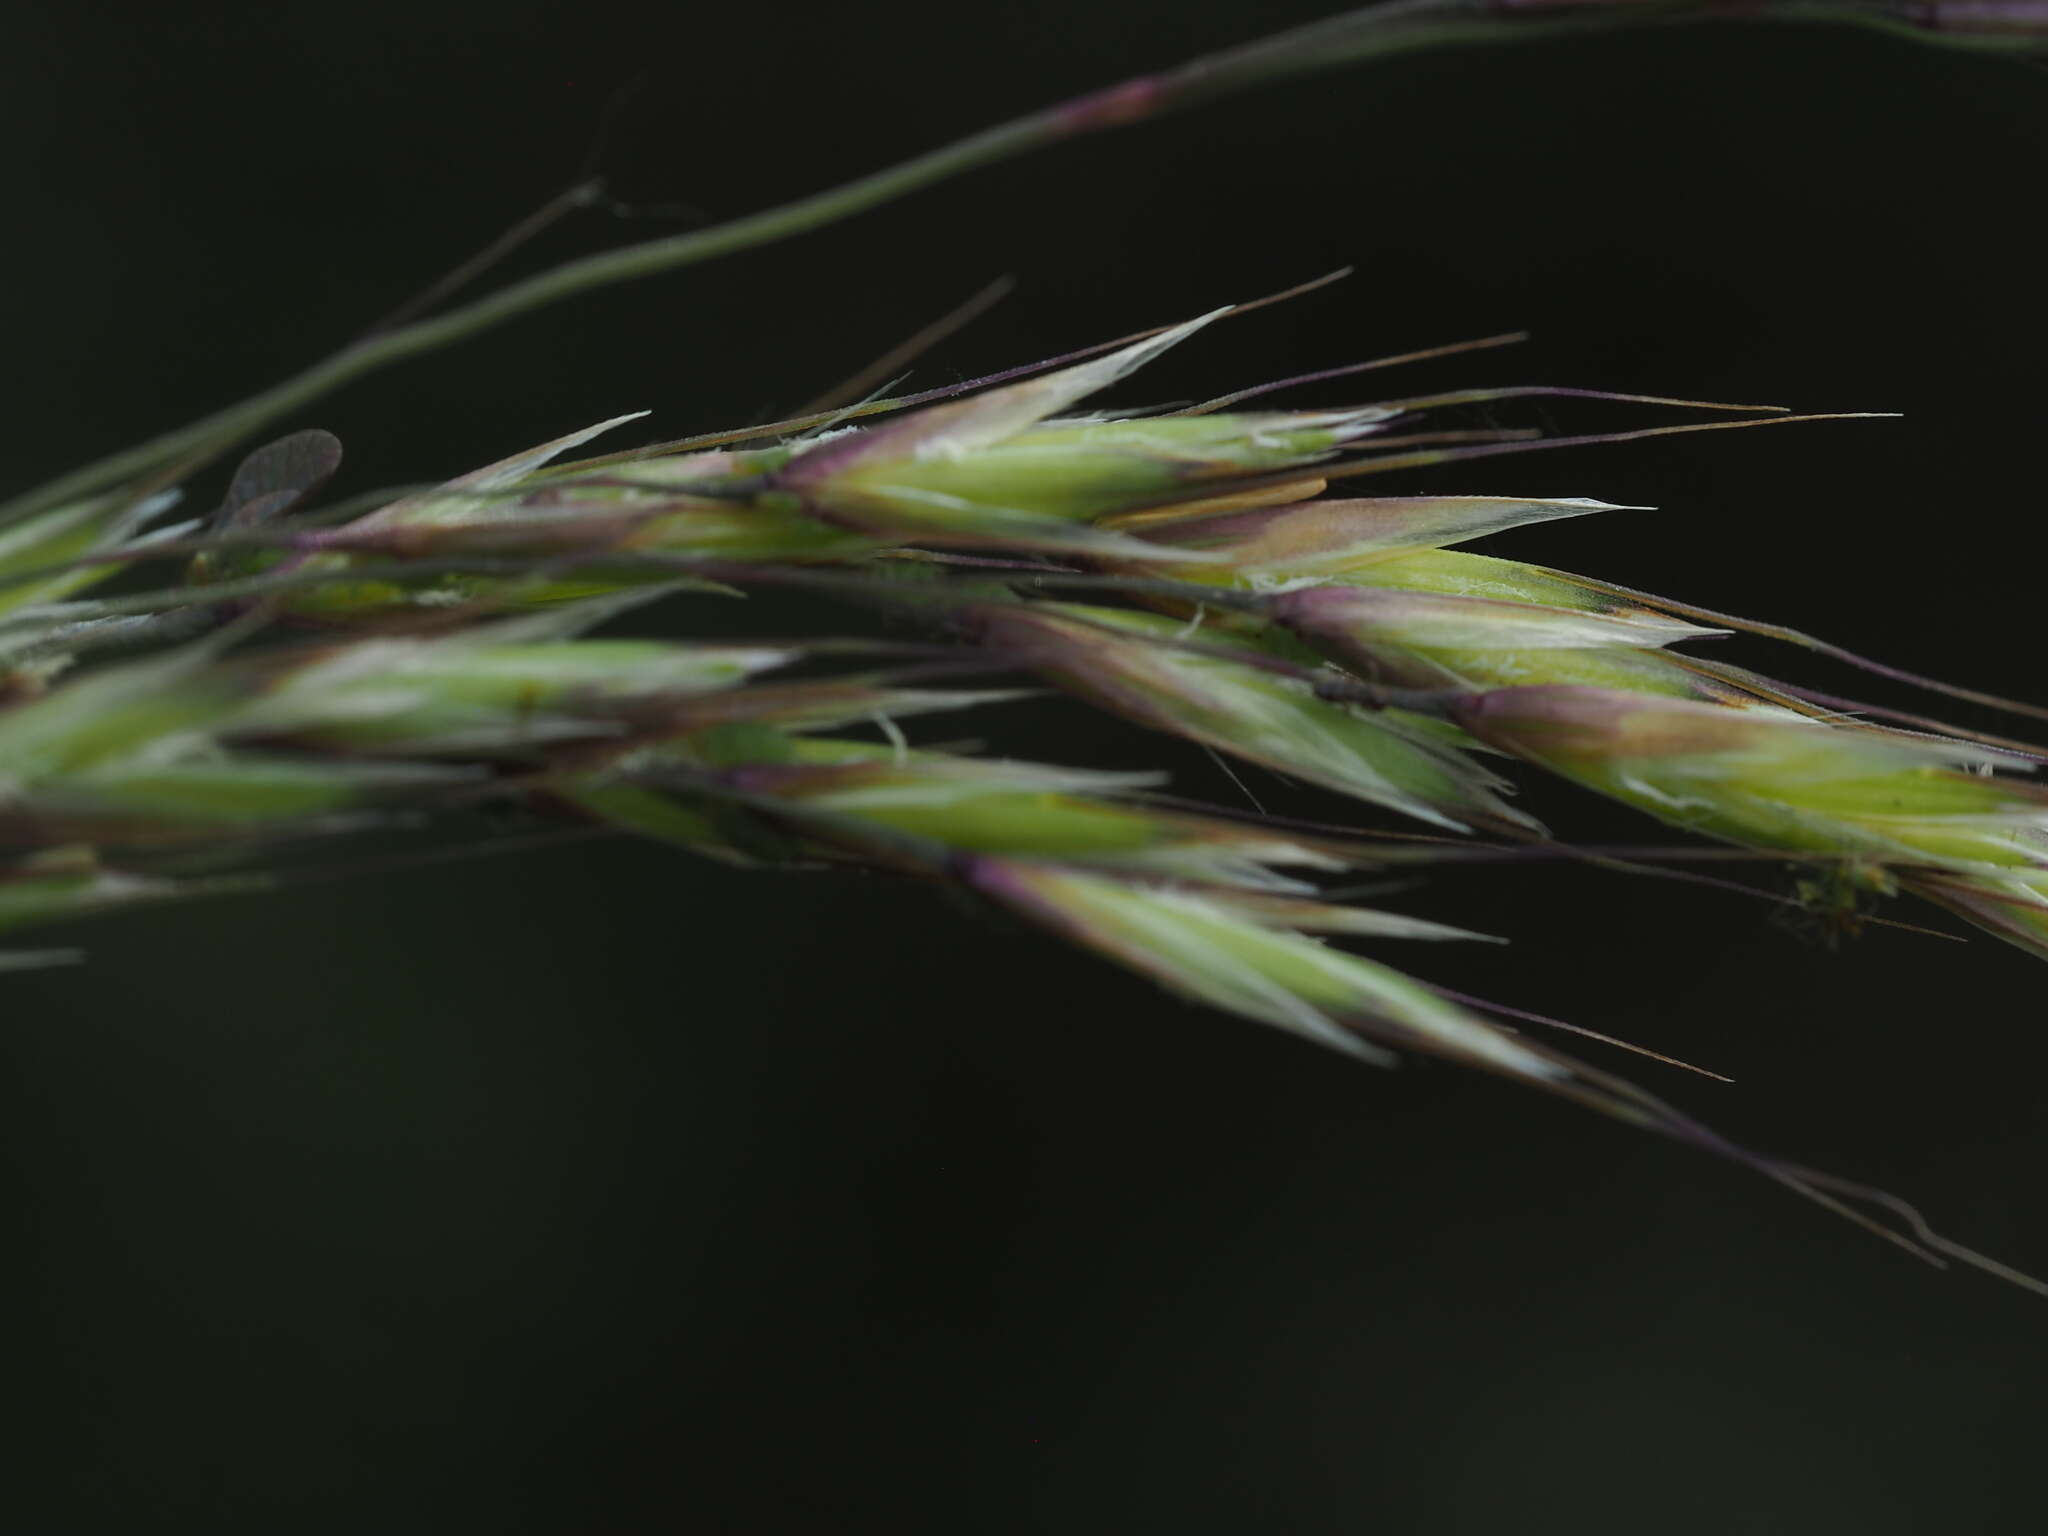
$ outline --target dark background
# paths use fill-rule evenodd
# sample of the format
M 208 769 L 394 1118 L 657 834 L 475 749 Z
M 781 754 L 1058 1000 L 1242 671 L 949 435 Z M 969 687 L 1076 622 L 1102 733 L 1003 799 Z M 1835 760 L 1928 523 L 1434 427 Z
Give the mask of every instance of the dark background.
M 25 1529 L 345 1532 L 948 1531 L 1891 1533 L 2036 1529 L 2048 1304 L 1971 1273 L 1936 1273 L 1744 1173 L 1507 1086 L 1428 1064 L 1384 1075 L 1163 998 L 1124 975 L 916 892 L 856 881 L 730 873 L 636 846 L 588 846 L 99 922 L 85 968 L 5 979 L 5 1393 L 17 1416 L 0 1506 Z M 1713 26 L 1446 53 L 1292 83 L 986 171 L 807 239 L 582 300 L 354 387 L 307 414 L 349 443 L 346 491 L 454 473 L 609 414 L 648 406 L 663 437 L 788 409 L 1004 271 L 1018 294 L 917 369 L 932 384 L 1125 333 L 1356 262 L 1350 284 L 1212 332 L 1156 367 L 1131 400 L 1192 396 L 1341 361 L 1525 326 L 1530 346 L 1416 370 L 1388 388 L 1536 382 L 1906 413 L 1904 420 L 1697 437 L 1480 464 L 1406 488 L 1576 495 L 1663 508 L 1514 534 L 1489 547 L 1821 631 L 1909 667 L 2040 696 L 2040 197 L 2048 159 L 2048 71 L 1823 28 Z M 423 4 L 38 8 L 10 18 L 4 73 L 8 478 L 23 485 L 235 397 L 332 347 L 572 178 L 608 99 L 643 78 L 601 158 L 620 197 L 726 217 L 831 183 L 1012 113 L 1322 12 L 1324 5 L 1054 0 L 1022 7 Z M 1403 903 L 1514 938 L 1505 951 L 1385 951 L 1423 975 L 1707 1061 L 1735 1087 L 1601 1056 L 1733 1134 L 1908 1195 L 1955 1237 L 2048 1272 L 2041 970 L 2014 950 L 1879 931 L 1839 954 L 1800 943 L 1755 903 L 1682 887 L 1534 870 L 1439 876 Z M 1154 746 L 1060 704 L 1020 713 L 1011 746 L 1052 760 L 1146 761 Z M 685 224 L 589 216 L 554 231 L 510 270 Z M 1568 834 L 1613 839 L 1656 830 L 1555 789 L 1531 802 Z M 1489 420 L 1564 430 L 1664 420 L 1652 411 L 1502 405 Z M 1849 675 L 1744 641 L 1724 653 L 1829 686 Z M 1232 793 L 1195 759 L 1189 791 Z

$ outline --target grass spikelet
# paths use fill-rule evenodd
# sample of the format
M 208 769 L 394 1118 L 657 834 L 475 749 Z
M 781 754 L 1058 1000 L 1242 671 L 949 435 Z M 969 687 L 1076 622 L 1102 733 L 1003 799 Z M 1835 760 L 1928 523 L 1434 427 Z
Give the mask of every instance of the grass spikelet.
M 1452 707 L 1453 718 L 1477 736 L 1683 827 L 1751 845 L 1967 873 L 1999 868 L 2038 869 L 2048 857 L 2048 788 L 1992 774 L 1985 748 L 1900 733 L 1849 729 L 1793 716 L 1575 687 L 1523 687 L 1463 696 Z
M 117 573 L 118 564 L 88 564 L 88 557 L 136 544 L 141 531 L 179 500 L 175 492 L 137 498 L 109 494 L 55 509 L 0 530 L 0 614 L 56 602 Z M 157 531 L 155 541 L 185 530 L 176 528 Z
M 1233 636 L 1205 637 L 1203 650 L 1184 648 L 1187 625 L 1156 615 L 1082 605 L 1041 603 L 979 610 L 973 615 L 983 643 L 1013 654 L 1063 689 L 1128 718 L 1199 742 L 1214 749 L 1452 830 L 1535 830 L 1535 823 L 1499 797 L 1504 782 L 1440 739 L 1428 723 L 1390 711 L 1370 712 L 1321 697 L 1310 679 L 1261 665 L 1270 658 L 1254 640 Z

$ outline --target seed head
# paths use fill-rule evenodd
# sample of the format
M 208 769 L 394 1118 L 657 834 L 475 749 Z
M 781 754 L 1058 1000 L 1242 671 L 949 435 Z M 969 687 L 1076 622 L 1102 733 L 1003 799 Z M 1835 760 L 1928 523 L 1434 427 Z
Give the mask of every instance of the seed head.
M 1228 893 L 1146 885 L 1036 862 L 986 859 L 975 861 L 967 877 L 982 893 L 1194 1000 L 1280 1028 L 1362 1059 L 1388 1064 L 1395 1058 L 1365 1037 L 1393 1040 L 1539 1082 L 1557 1083 L 1570 1075 L 1550 1057 L 1526 1046 L 1390 968 L 1335 949 L 1275 924 L 1256 899 L 1248 904 Z
M 1274 670 L 1275 652 L 1252 638 L 1197 629 L 1164 616 L 1080 605 L 1038 603 L 979 609 L 976 616 L 983 643 L 1013 655 L 1060 687 L 1123 716 L 1278 771 L 1451 828 L 1532 828 L 1534 823 L 1499 798 L 1505 783 L 1442 741 L 1433 724 L 1390 711 L 1369 711 L 1321 697 L 1298 667 Z
M 1747 710 L 1584 687 L 1545 686 L 1494 690 L 1457 699 L 1451 716 L 1474 736 L 1643 809 L 1668 823 L 1752 846 L 1975 873 L 2041 867 L 2048 859 L 2048 789 L 1989 772 L 1993 766 L 2019 764 L 1970 743 L 1826 723 L 1768 708 Z
M 1609 648 L 1654 649 L 1673 642 L 1726 633 L 1655 615 L 1612 615 L 1503 599 L 1334 584 L 1304 588 L 1276 596 L 1271 610 L 1278 621 L 1328 655 L 1368 677 L 1420 688 L 1471 685 L 1459 667 L 1469 653 L 1541 653 Z
M 1199 553 L 1157 548 L 1089 523 L 1139 507 L 1216 497 L 1230 479 L 1317 462 L 1360 436 L 1379 430 L 1395 413 L 1375 407 L 1343 411 L 1107 419 L 1059 419 L 1053 414 L 1118 380 L 1215 317 L 1210 315 L 1093 361 L 951 404 L 926 409 L 878 428 L 853 430 L 797 454 L 773 479 L 774 490 L 793 505 L 838 525 L 901 541 L 1148 557 L 1158 561 L 1201 560 Z

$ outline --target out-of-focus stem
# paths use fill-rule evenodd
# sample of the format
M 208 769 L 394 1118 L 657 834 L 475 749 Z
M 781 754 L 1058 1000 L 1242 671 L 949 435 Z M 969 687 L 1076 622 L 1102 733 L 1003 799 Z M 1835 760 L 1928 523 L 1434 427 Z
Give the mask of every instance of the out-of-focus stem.
M 1981 0 L 1974 5 L 1795 3 L 1755 0 L 1738 6 L 1707 0 L 1586 0 L 1573 5 L 1517 3 L 1513 0 L 1393 0 L 1345 13 L 1099 90 L 987 129 L 849 183 L 711 228 L 666 237 L 570 261 L 445 313 L 368 335 L 277 385 L 181 427 L 60 476 L 0 507 L 0 526 L 94 492 L 152 475 L 174 479 L 309 402 L 380 368 L 443 347 L 541 307 L 594 288 L 651 276 L 806 233 L 960 174 L 1066 139 L 1132 123 L 1274 80 L 1425 48 L 1485 42 L 1538 25 L 1548 34 L 1653 20 L 1724 16 L 1848 22 L 1908 31 L 1997 30 L 2029 36 L 2048 30 L 2037 0 Z

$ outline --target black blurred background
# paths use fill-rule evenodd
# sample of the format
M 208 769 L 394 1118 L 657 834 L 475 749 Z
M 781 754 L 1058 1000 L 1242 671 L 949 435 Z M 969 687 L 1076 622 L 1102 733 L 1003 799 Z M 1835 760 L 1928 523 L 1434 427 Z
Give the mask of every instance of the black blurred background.
M 0 1504 L 26 1530 L 965 1532 L 1894 1533 L 2036 1528 L 2048 1308 L 1974 1273 L 1935 1273 L 1751 1176 L 1498 1083 L 1424 1064 L 1384 1075 L 1163 998 L 1124 975 L 915 891 L 851 880 L 730 873 L 647 848 L 589 845 L 98 922 L 86 967 L 4 980 L 7 1394 L 18 1417 Z M 1711 435 L 1483 463 L 1401 487 L 1582 496 L 1662 508 L 1530 530 L 1487 547 L 1823 632 L 1904 666 L 2039 698 L 2040 192 L 2048 165 L 2048 69 L 1818 27 L 1712 25 L 1443 53 L 1294 82 L 995 168 L 791 243 L 577 301 L 355 386 L 305 414 L 349 445 L 344 493 L 455 473 L 599 418 L 646 406 L 658 437 L 772 416 L 803 401 L 1002 272 L 1017 294 L 917 367 L 934 384 L 1126 333 L 1356 263 L 1348 284 L 1211 331 L 1150 370 L 1130 401 L 1191 397 L 1358 358 L 1526 326 L 1527 347 L 1417 368 L 1388 389 L 1536 382 L 1905 414 L 1903 420 Z M 599 160 L 620 199 L 694 209 L 562 224 L 505 270 L 758 209 L 1034 106 L 1322 13 L 1327 5 L 1050 0 L 1028 6 L 669 7 L 431 1 L 216 7 L 41 6 L 11 18 L 1 95 L 8 190 L 9 481 L 21 486 L 237 397 L 341 342 L 575 177 L 606 106 L 633 84 Z M 1957 1238 L 2044 1273 L 2041 970 L 2015 951 L 1879 930 L 1833 954 L 1784 932 L 1763 905 L 1686 887 L 1536 869 L 1436 876 L 1400 903 L 1515 939 L 1506 949 L 1379 951 L 1423 975 L 1706 1062 L 1734 1087 L 1599 1056 L 1741 1139 L 1899 1191 Z M 1054 760 L 1145 763 L 1154 745 L 1062 704 L 1018 712 L 1005 746 Z M 1474 422 L 1594 430 L 1670 418 L 1648 410 L 1512 404 Z M 1530 803 L 1583 840 L 1659 835 L 1586 797 L 1550 790 Z M 1835 668 L 1744 640 L 1724 655 L 1896 702 Z M 1189 792 L 1235 793 L 1197 757 Z M 775 607 L 705 623 L 788 627 Z

